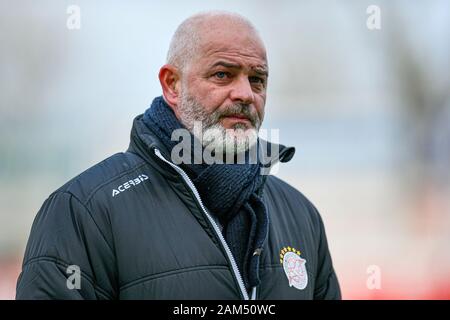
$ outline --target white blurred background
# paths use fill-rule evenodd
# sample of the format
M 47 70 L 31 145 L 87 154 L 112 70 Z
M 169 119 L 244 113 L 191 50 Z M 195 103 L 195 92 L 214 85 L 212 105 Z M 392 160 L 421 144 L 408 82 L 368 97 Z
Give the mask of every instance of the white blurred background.
M 110 155 L 127 149 L 132 119 L 146 109 L 154 97 L 161 94 L 157 74 L 165 59 L 170 39 L 178 24 L 190 15 L 204 10 L 219 9 L 237 12 L 249 18 L 260 31 L 268 50 L 270 74 L 265 129 L 280 128 L 280 143 L 296 146 L 297 152 L 292 162 L 280 167 L 279 175 L 304 193 L 319 209 L 325 222 L 330 248 L 345 299 L 450 299 L 450 1 L 364 1 L 225 1 L 50 1 L 0 0 L 0 299 L 12 299 L 32 221 L 46 197 L 69 179 Z M 379 6 L 381 15 L 381 29 L 370 30 L 366 23 L 370 15 L 365 11 L 369 5 Z M 75 4 L 80 10 L 81 29 L 69 29 L 67 8 Z

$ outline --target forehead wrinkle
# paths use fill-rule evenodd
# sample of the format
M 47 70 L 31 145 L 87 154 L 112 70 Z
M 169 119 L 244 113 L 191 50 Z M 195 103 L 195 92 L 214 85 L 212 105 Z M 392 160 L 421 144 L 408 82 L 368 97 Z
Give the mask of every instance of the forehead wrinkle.
M 268 70 L 266 65 L 256 64 L 249 63 L 248 66 L 244 66 L 239 62 L 226 61 L 228 60 L 226 59 L 222 59 L 208 64 L 208 68 L 210 69 L 214 68 L 218 66 L 222 66 L 227 68 L 236 69 L 248 69 L 255 73 L 259 75 L 268 77 Z
M 231 34 L 228 34 L 221 39 L 217 34 L 213 34 L 209 30 L 208 35 L 203 33 L 198 48 L 198 54 L 205 56 L 212 56 L 216 54 L 223 54 L 233 56 L 238 56 L 261 59 L 265 62 L 267 58 L 266 50 L 264 45 L 257 35 L 253 38 L 249 37 L 249 35 L 242 37 Z
M 266 51 L 264 47 L 259 45 L 253 44 L 248 45 L 244 47 L 240 46 L 238 47 L 231 41 L 225 45 L 223 44 L 219 44 L 213 41 L 208 42 L 204 43 L 199 47 L 200 51 L 203 51 L 205 55 L 211 55 L 224 53 L 225 54 L 245 56 L 250 58 L 254 57 L 259 58 L 266 61 Z
M 223 62 L 226 64 L 238 64 L 242 67 L 244 61 L 245 65 L 251 68 L 266 70 L 267 68 L 267 63 L 266 58 L 258 55 L 252 54 L 248 54 L 240 52 L 234 51 L 235 52 L 226 51 L 219 49 L 214 49 L 210 53 L 206 52 L 202 57 L 209 60 L 214 60 L 209 65 L 213 65 L 219 62 Z M 245 58 L 249 58 L 251 60 L 246 62 Z

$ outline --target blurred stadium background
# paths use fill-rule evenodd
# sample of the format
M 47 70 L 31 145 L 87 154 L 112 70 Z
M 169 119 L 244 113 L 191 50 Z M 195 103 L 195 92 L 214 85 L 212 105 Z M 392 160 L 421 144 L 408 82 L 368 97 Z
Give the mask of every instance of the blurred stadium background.
M 238 12 L 248 17 L 259 29 L 268 49 L 270 72 L 265 128 L 280 128 L 280 142 L 297 147 L 295 159 L 280 168 L 279 175 L 307 195 L 319 209 L 325 221 L 330 248 L 345 299 L 450 299 L 450 2 L 445 0 L 417 1 L 256 1 L 78 1 L 31 1 L 1 0 L 0 5 L 0 299 L 13 299 L 27 239 L 34 216 L 47 196 L 67 180 L 109 155 L 127 148 L 132 119 L 146 109 L 154 97 L 161 94 L 156 74 L 164 61 L 170 38 L 177 25 L 189 15 L 203 10 L 220 9 Z M 369 30 L 366 25 L 368 5 L 378 5 L 381 11 L 381 30 Z M 68 5 L 77 5 L 81 10 L 81 30 L 71 30 L 66 27 Z M 373 270 L 379 271 L 380 287 L 369 286 Z

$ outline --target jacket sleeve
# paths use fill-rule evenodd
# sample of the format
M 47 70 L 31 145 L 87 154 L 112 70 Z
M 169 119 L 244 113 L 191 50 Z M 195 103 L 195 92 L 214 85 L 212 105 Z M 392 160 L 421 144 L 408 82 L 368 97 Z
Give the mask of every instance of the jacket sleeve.
M 16 299 L 106 299 L 113 298 L 112 272 L 108 266 L 114 265 L 112 250 L 105 239 L 87 208 L 75 197 L 71 194 L 66 192 L 55 192 L 47 199 L 39 211 L 33 223 L 26 249 L 21 273 L 18 279 L 16 291 Z
M 318 265 L 317 270 L 316 283 L 314 293 L 314 300 L 341 300 L 341 293 L 339 283 L 335 272 L 332 263 L 332 261 L 328 246 L 327 239 L 324 226 L 322 219 L 320 215 L 316 210 L 319 221 L 319 235 L 318 258 Z

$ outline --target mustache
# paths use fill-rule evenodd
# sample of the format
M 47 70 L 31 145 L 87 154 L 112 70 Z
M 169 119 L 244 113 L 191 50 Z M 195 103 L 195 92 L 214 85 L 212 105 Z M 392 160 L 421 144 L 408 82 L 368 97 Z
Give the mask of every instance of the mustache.
M 247 118 L 255 128 L 256 127 L 258 126 L 260 121 L 259 116 L 256 111 L 252 111 L 252 109 L 250 105 L 244 104 L 235 104 L 226 107 L 222 110 L 218 111 L 215 112 L 215 117 L 214 122 L 218 122 L 221 118 L 232 116 L 243 116 Z

